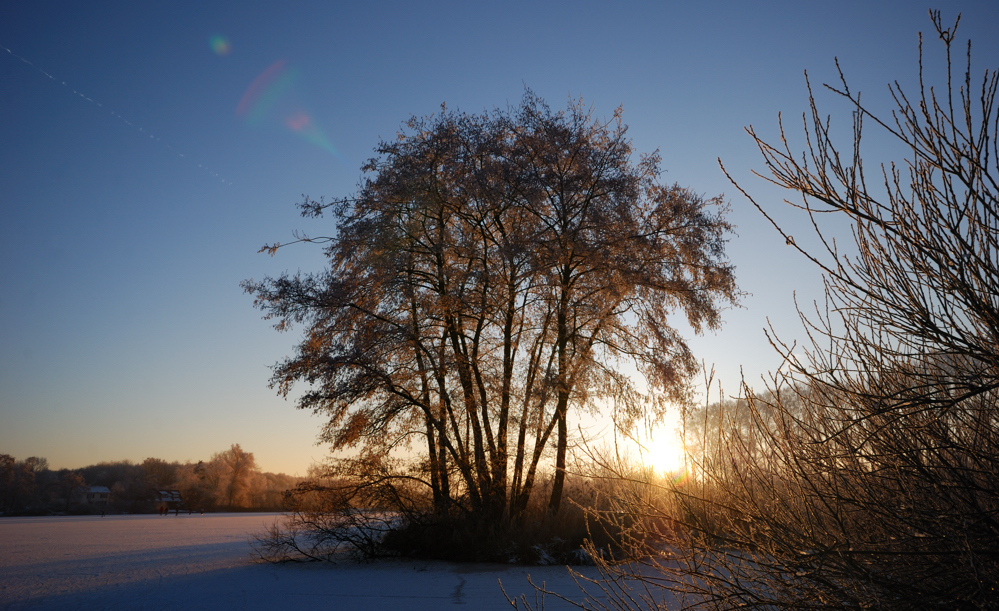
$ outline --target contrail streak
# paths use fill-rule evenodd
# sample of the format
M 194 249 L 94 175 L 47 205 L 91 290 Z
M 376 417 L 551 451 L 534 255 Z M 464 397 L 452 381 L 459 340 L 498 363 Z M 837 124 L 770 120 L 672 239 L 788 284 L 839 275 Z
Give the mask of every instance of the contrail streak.
M 7 47 L 0 45 L 0 49 L 5 50 L 8 54 L 37 71 L 49 79 L 62 85 L 83 100 L 101 108 L 105 107 L 102 103 L 69 86 L 66 81 L 58 80 L 52 75 L 24 57 L 17 54 Z M 161 142 L 160 138 L 133 123 L 114 110 L 110 110 L 110 115 L 118 119 L 128 126 L 144 135 L 148 135 L 150 139 L 162 143 L 170 152 L 187 161 L 187 157 L 166 143 Z M 210 176 L 220 179 L 223 184 L 232 185 L 232 181 L 228 181 L 218 173 L 207 166 L 197 163 L 199 169 Z

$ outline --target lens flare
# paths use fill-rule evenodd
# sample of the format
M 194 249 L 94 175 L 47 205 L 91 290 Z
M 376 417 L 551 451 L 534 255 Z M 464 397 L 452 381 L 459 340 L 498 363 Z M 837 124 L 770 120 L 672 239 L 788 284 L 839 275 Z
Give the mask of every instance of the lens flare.
M 311 117 L 301 111 L 285 119 L 285 124 L 294 131 L 300 132 L 306 128 L 311 124 Z
M 220 56 L 224 56 L 229 54 L 231 50 L 231 45 L 228 39 L 220 35 L 217 35 L 210 37 L 209 42 L 211 47 L 216 54 Z
M 690 471 L 687 467 L 683 467 L 675 471 L 670 472 L 666 474 L 670 482 L 676 487 L 681 487 L 685 485 L 690 475 Z
M 339 154 L 313 116 L 301 101 L 300 83 L 300 72 L 296 69 L 290 68 L 285 60 L 278 60 L 258 75 L 243 94 L 235 110 L 236 115 L 244 119 L 251 126 L 269 125 L 282 126 L 300 137 L 339 158 Z

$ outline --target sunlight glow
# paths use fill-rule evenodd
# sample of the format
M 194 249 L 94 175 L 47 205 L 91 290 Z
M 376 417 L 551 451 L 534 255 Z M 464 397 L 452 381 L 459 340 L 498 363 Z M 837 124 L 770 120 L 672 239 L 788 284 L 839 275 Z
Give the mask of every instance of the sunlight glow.
M 653 469 L 657 475 L 663 475 L 672 480 L 674 484 L 681 485 L 687 479 L 687 468 L 684 451 L 682 444 L 674 432 L 665 427 L 659 427 L 641 441 L 641 456 L 643 464 Z
M 684 465 L 684 456 L 683 449 L 677 440 L 668 437 L 664 435 L 660 435 L 660 439 L 650 440 L 647 447 L 647 451 L 644 456 L 646 463 L 653 467 L 657 472 L 670 472 L 682 469 Z

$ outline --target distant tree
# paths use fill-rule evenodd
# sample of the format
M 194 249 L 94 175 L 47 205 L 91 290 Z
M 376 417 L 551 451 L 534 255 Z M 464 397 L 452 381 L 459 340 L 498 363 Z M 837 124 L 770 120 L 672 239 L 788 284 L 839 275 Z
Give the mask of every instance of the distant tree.
M 176 480 L 179 463 L 171 463 L 161 459 L 153 458 L 147 458 L 141 464 L 145 481 L 151 490 L 170 489 L 174 486 Z
M 6 454 L 0 454 L 0 511 L 6 514 L 12 511 L 13 500 L 15 497 L 15 470 L 16 460 L 13 456 Z
M 203 489 L 207 491 L 211 498 L 210 502 L 213 507 L 217 505 L 222 505 L 224 500 L 225 474 L 225 469 L 224 464 L 216 452 L 209 461 L 205 462 L 199 461 L 196 470 L 197 477 L 202 483 Z
M 202 460 L 197 463 L 187 463 L 181 466 L 177 472 L 175 484 L 180 492 L 185 503 L 190 509 L 209 510 L 215 509 L 216 501 L 217 482 L 214 477 L 210 477 L 209 469 Z M 213 467 L 211 472 L 217 471 Z
M 799 204 L 819 232 L 811 239 L 793 238 L 774 221 L 787 244 L 814 262 L 825 274 L 827 308 L 802 318 L 812 341 L 803 357 L 798 347 L 770 337 L 786 361 L 765 394 L 745 388 L 749 428 L 718 419 L 718 463 L 698 465 L 701 482 L 676 491 L 673 514 L 684 526 L 670 534 L 676 545 L 665 555 L 660 543 L 664 522 L 645 521 L 635 536 L 635 557 L 659 558 L 653 569 L 605 565 L 607 589 L 622 607 L 650 607 L 627 594 L 642 583 L 684 594 L 689 609 L 996 609 L 999 605 L 999 230 L 999 119 L 995 105 L 999 74 L 988 69 L 980 80 L 972 75 L 969 41 L 964 79 L 954 80 L 950 53 L 957 27 L 943 28 L 939 11 L 930 15 L 947 54 L 946 86 L 936 89 L 925 84 L 920 46 L 920 90 L 910 98 L 896 85 L 890 89 L 897 105 L 891 119 L 877 118 L 845 83 L 829 88 L 848 102 L 854 115 L 852 154 L 843 154 L 834 146 L 830 121 L 819 114 L 813 97 L 806 123 L 808 150 L 799 157 L 786 141 L 771 146 L 750 130 L 766 161 L 772 182 L 801 196 Z M 910 154 L 902 164 L 881 165 L 878 179 L 870 180 L 860 152 L 863 122 L 872 122 Z M 857 254 L 847 257 L 827 235 L 819 212 L 847 218 L 852 225 Z M 658 515 L 645 506 L 643 515 Z
M 79 470 L 90 485 L 110 487 L 119 482 L 144 481 L 144 473 L 140 465 L 135 464 L 128 460 L 106 461 L 84 467 Z
M 281 473 L 255 472 L 250 479 L 245 507 L 260 510 L 272 511 L 285 509 L 285 493 L 293 488 L 304 479 Z
M 163 489 L 178 489 L 185 504 L 192 509 L 212 510 L 221 507 L 236 509 L 279 510 L 284 507 L 284 494 L 300 482 L 302 478 L 272 473 L 260 473 L 253 456 L 235 443 L 230 449 L 213 454 L 208 462 L 183 464 L 150 457 L 138 465 L 127 460 L 98 463 L 75 470 L 63 469 L 51 471 L 45 458 L 31 457 L 20 462 L 8 454 L 0 454 L 0 513 L 41 513 L 47 511 L 68 511 L 90 485 L 108 487 L 111 491 L 111 506 L 113 510 L 137 513 L 154 511 L 157 505 L 157 491 Z
M 718 327 L 720 308 L 738 297 L 731 268 L 725 260 L 723 247 L 728 230 L 721 198 L 706 199 L 680 186 L 660 184 L 658 153 L 636 159 L 618 111 L 608 123 L 596 121 L 580 102 L 556 113 L 529 91 L 518 108 L 478 116 L 449 111 L 424 119 L 412 119 L 396 140 L 380 143 L 364 170 L 369 174 L 356 196 L 325 203 L 307 198 L 301 206 L 306 217 L 331 213 L 336 224 L 335 237 L 300 240 L 325 244 L 330 266 L 323 273 L 282 277 L 243 284 L 280 330 L 302 322 L 307 331 L 294 356 L 276 365 L 271 383 L 286 395 L 298 381 L 308 384 L 298 406 L 330 417 L 320 436 L 337 450 L 359 447 L 359 459 L 338 463 L 363 481 L 422 482 L 440 516 L 455 512 L 491 523 L 524 512 L 546 455 L 554 460 L 554 479 L 547 508 L 556 513 L 561 505 L 572 409 L 595 410 L 614 402 L 625 424 L 646 410 L 659 417 L 670 400 L 683 400 L 697 363 L 669 317 L 681 314 L 695 331 Z M 393 466 L 388 453 L 418 438 L 422 451 L 421 463 Z M 630 362 L 644 377 L 651 392 L 644 395 L 621 363 Z M 273 254 L 281 245 L 264 247 Z
M 30 457 L 22 461 L 17 461 L 12 455 L 0 454 L 0 495 L 2 495 L 3 504 L 0 509 L 5 514 L 16 514 L 41 503 L 42 499 L 36 484 L 36 479 L 38 474 L 48 469 L 48 461 L 44 458 Z
M 258 472 L 253 454 L 243 451 L 239 444 L 233 444 L 230 449 L 213 455 L 212 462 L 218 461 L 224 474 L 224 483 L 219 490 L 223 496 L 225 505 L 230 508 L 244 508 L 249 506 L 249 500 L 247 496 L 252 477 Z
M 78 472 L 67 471 L 60 477 L 60 492 L 65 496 L 65 506 L 62 511 L 69 511 L 74 493 L 79 490 L 83 490 L 87 488 L 86 482 L 82 475 Z
M 239 444 L 233 444 L 230 449 L 214 453 L 208 461 L 200 461 L 195 464 L 189 463 L 178 466 L 175 472 L 175 486 L 180 491 L 185 503 L 192 508 L 211 510 L 218 508 L 235 509 L 255 507 L 253 496 L 258 490 L 254 483 L 259 474 L 253 453 L 244 451 Z M 273 507 L 281 507 L 279 503 Z

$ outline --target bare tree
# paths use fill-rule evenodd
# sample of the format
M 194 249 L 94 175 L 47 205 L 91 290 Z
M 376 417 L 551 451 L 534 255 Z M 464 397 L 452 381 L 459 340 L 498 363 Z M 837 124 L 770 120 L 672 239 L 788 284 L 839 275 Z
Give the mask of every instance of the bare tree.
M 800 201 L 788 203 L 807 214 L 817 231 L 813 239 L 792 238 L 764 207 L 754 202 L 789 244 L 824 271 L 827 307 L 801 317 L 811 341 L 804 355 L 771 332 L 771 342 L 786 360 L 764 394 L 744 387 L 745 399 L 707 409 L 716 437 L 706 460 L 691 456 L 697 481 L 624 509 L 646 517 L 632 530 L 631 551 L 641 563 L 617 566 L 604 563 L 606 592 L 624 607 L 654 607 L 656 592 L 671 591 L 692 608 L 827 609 L 993 609 L 999 606 L 999 218 L 999 156 L 995 102 L 999 77 L 994 69 L 973 77 L 969 41 L 963 79 L 952 74 L 952 49 L 957 26 L 944 28 L 939 12 L 931 11 L 931 19 L 947 53 L 946 86 L 936 89 L 925 83 L 920 42 L 920 90 L 911 98 L 896 84 L 889 88 L 897 106 L 889 120 L 872 114 L 844 79 L 828 89 L 848 102 L 853 112 L 853 149 L 843 154 L 833 143 L 831 122 L 820 115 L 813 96 L 805 119 L 806 153 L 796 156 L 783 134 L 779 145 L 768 144 L 749 129 L 767 163 L 768 180 L 799 195 Z M 865 121 L 903 145 L 909 156 L 900 164 L 881 164 L 878 178 L 870 181 L 860 150 Z M 823 230 L 822 212 L 847 218 L 852 224 L 856 255 L 845 256 Z
M 423 484 L 438 516 L 461 515 L 490 524 L 517 518 L 526 508 L 548 449 L 554 449 L 554 480 L 548 506 L 551 514 L 560 510 L 572 409 L 595 409 L 601 399 L 616 398 L 625 411 L 622 422 L 646 408 L 660 414 L 666 400 L 650 405 L 621 368 L 620 361 L 633 361 L 660 397 L 681 399 L 697 366 L 684 340 L 669 323 L 670 314 L 683 314 L 695 330 L 718 326 L 720 306 L 737 298 L 732 269 L 724 259 L 725 223 L 721 199 L 706 200 L 684 188 L 659 184 L 658 154 L 644 156 L 635 164 L 619 113 L 609 122 L 596 121 L 580 102 L 556 113 L 530 92 L 518 108 L 478 116 L 452 112 L 410 121 L 396 140 L 379 144 L 358 195 L 328 204 L 307 199 L 302 210 L 309 217 L 331 212 L 337 223 L 336 237 L 303 239 L 328 244 L 329 267 L 324 273 L 245 283 L 258 304 L 281 328 L 304 322 L 307 331 L 296 355 L 276 365 L 272 382 L 284 394 L 298 381 L 309 385 L 298 406 L 330 416 L 322 436 L 335 450 L 359 447 L 361 459 L 340 463 L 348 468 L 382 465 L 392 449 L 419 440 L 423 469 L 396 472 L 397 481 Z

